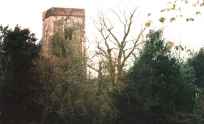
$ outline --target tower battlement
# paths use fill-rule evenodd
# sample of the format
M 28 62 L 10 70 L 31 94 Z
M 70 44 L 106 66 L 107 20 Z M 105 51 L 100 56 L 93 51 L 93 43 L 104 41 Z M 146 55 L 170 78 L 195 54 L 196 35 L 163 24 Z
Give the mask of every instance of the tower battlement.
M 47 10 L 48 11 L 43 12 L 43 20 L 51 16 L 70 16 L 81 17 L 85 17 L 85 11 L 84 9 L 72 8 L 59 8 L 53 7 Z

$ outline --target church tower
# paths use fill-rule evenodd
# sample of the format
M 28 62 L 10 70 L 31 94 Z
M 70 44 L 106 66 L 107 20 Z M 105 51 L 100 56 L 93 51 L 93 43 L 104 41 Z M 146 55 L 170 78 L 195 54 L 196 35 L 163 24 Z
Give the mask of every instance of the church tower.
M 72 70 L 70 74 L 75 76 L 73 77 L 77 77 L 76 80 L 82 80 L 86 79 L 86 67 L 85 50 L 85 46 L 84 42 L 85 40 L 84 36 L 85 32 L 85 10 L 83 9 L 67 8 L 51 8 L 44 12 L 43 13 L 43 36 L 41 46 L 41 55 L 43 58 L 47 58 L 51 64 L 51 65 L 55 65 L 60 66 L 63 68 L 68 68 L 69 71 Z
M 69 8 L 55 8 L 53 7 L 44 12 L 43 13 L 43 28 L 42 49 L 42 55 L 45 57 L 49 57 L 54 55 L 55 54 L 61 56 L 66 56 L 71 59 L 71 58 L 68 54 L 70 51 L 72 54 L 72 56 L 77 56 L 82 59 L 85 57 L 84 40 L 85 29 L 84 31 L 85 25 L 85 10 L 83 9 Z M 63 47 L 64 47 L 61 51 L 57 49 L 58 46 Z M 56 47 L 56 52 L 56 53 L 51 52 L 55 49 Z M 65 47 L 68 46 L 68 48 Z

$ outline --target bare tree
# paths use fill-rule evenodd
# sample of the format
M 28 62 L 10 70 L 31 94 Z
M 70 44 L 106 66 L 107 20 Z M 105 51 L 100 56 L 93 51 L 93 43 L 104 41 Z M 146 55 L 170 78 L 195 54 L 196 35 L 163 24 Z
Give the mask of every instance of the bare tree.
M 121 27 L 117 27 L 116 25 L 112 24 L 110 20 L 103 15 L 100 17 L 98 23 L 97 30 L 99 34 L 100 40 L 97 40 L 97 48 L 96 53 L 100 60 L 100 65 L 102 61 L 107 71 L 108 76 L 109 76 L 113 86 L 117 86 L 118 83 L 121 82 L 124 76 L 125 68 L 129 60 L 135 52 L 136 50 L 142 42 L 141 38 L 146 28 L 144 27 L 137 33 L 134 28 L 134 23 L 135 19 L 136 9 L 127 14 L 122 16 L 116 12 L 113 12 L 119 23 Z M 101 75 L 101 67 L 100 70 L 94 69 L 95 70 L 99 72 Z M 122 31 L 117 30 L 122 28 Z M 94 67 L 90 66 L 88 67 L 92 68 Z

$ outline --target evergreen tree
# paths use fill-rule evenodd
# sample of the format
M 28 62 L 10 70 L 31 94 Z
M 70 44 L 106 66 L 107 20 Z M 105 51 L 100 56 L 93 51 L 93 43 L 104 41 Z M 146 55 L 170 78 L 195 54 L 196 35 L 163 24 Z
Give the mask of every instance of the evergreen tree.
M 40 94 L 40 85 L 37 80 L 36 75 L 37 75 L 34 70 L 35 66 L 33 60 L 38 54 L 38 45 L 36 45 L 36 40 L 35 35 L 31 33 L 28 29 L 22 29 L 17 26 L 12 30 L 7 27 L 2 27 L 1 25 L 0 30 L 0 42 L 1 54 L 0 52 L 1 60 L 0 64 L 1 66 L 1 71 L 0 94 L 0 111 L 2 112 L 1 119 L 2 123 L 7 124 L 13 124 L 11 123 L 20 124 L 26 124 L 29 122 L 38 120 L 39 118 L 41 106 L 37 103 L 37 99 Z
M 177 113 L 189 113 L 193 112 L 194 103 L 195 99 L 195 88 L 191 81 L 187 81 L 187 76 L 185 76 L 181 69 L 181 65 L 176 58 L 171 55 L 170 49 L 165 43 L 161 36 L 162 32 L 158 31 L 155 32 L 151 31 L 148 36 L 142 53 L 139 59 L 129 71 L 128 76 L 128 85 L 126 89 L 122 93 L 119 98 L 118 107 L 121 113 L 121 120 L 125 120 L 125 123 L 130 123 L 133 118 L 140 123 L 175 123 L 177 120 L 174 118 Z M 146 121 L 151 120 L 150 122 Z

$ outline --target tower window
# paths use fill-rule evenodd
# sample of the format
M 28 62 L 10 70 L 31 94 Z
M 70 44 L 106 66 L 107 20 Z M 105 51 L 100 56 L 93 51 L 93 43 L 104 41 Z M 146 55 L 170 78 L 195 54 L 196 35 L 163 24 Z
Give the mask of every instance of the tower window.
M 66 41 L 68 38 L 68 40 L 72 40 L 73 36 L 73 29 L 69 28 L 66 28 L 64 31 L 64 36 Z

